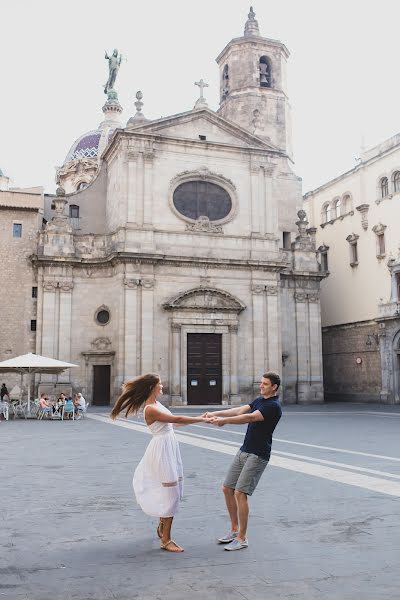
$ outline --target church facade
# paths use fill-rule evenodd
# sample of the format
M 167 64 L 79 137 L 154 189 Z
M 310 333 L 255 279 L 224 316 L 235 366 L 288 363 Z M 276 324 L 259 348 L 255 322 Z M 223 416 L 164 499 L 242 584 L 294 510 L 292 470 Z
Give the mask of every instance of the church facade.
M 220 106 L 216 113 L 208 107 L 203 95 L 204 82 L 199 81 L 200 97 L 193 110 L 152 121 L 143 117 L 141 92 L 137 94 L 137 112 L 124 127 L 120 120 L 121 109 L 116 93 L 108 93 L 104 121 L 98 130 L 81 137 L 71 149 L 57 176 L 60 187 L 45 203 L 46 227 L 40 232 L 37 250 L 32 259 L 38 287 L 36 352 L 80 365 L 55 381 L 43 374 L 39 387 L 50 390 L 81 390 L 89 401 L 106 405 L 113 402 L 123 382 L 145 372 L 159 372 L 164 384 L 165 400 L 171 404 L 237 404 L 254 398 L 262 373 L 272 369 L 282 374 L 284 403 L 323 402 L 321 331 L 319 290 L 322 276 L 316 257 L 315 241 L 302 208 L 301 180 L 292 172 L 290 114 L 286 85 L 286 64 L 289 54 L 284 44 L 261 36 L 252 9 L 242 37 L 231 40 L 217 58 L 220 74 Z

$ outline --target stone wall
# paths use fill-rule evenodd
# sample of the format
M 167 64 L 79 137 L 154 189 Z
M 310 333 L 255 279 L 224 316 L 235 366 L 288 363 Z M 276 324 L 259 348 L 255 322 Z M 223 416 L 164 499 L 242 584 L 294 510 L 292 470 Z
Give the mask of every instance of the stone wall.
M 29 256 L 35 252 L 37 232 L 41 218 L 36 210 L 22 210 L 0 206 L 0 254 L 1 258 L 0 271 L 2 292 L 0 330 L 0 361 L 30 352 L 34 352 L 36 332 L 31 332 L 31 320 L 36 318 L 36 299 L 32 298 L 32 287 L 37 286 Z M 6 382 L 9 392 L 15 384 L 20 382 L 20 377 L 10 374 L 0 375 L 2 381 Z M 13 223 L 22 224 L 22 237 L 13 237 Z
M 346 401 L 379 402 L 382 384 L 381 371 L 381 362 L 378 337 L 379 329 L 378 324 L 373 321 L 355 323 L 323 328 L 322 332 L 323 350 L 323 363 L 325 399 L 329 401 Z

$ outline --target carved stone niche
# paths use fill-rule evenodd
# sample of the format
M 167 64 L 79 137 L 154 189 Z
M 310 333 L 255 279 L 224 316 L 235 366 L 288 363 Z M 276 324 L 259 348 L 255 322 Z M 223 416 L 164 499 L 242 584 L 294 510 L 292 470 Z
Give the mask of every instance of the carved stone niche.
M 111 340 L 107 337 L 99 337 L 97 338 L 91 342 L 91 347 L 93 350 L 100 351 L 108 350 L 110 349 L 112 344 Z
M 234 312 L 239 313 L 247 307 L 242 302 L 227 292 L 213 288 L 207 287 L 202 287 L 189 290 L 175 297 L 162 305 L 165 310 L 180 310 L 208 312 L 212 311 L 221 312 Z

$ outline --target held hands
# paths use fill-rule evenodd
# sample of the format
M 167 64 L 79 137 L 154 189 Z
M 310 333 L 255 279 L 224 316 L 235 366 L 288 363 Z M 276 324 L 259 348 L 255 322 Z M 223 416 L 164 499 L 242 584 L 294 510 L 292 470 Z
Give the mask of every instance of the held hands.
M 227 421 L 222 417 L 217 416 L 214 412 L 206 412 L 201 415 L 201 417 L 203 421 L 220 427 L 226 424 Z

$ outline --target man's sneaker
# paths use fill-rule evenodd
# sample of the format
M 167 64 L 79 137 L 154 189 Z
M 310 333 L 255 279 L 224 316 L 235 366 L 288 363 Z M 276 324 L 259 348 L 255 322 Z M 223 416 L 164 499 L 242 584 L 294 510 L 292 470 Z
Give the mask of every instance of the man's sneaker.
M 218 543 L 222 544 L 226 544 L 231 542 L 237 538 L 238 532 L 232 532 L 234 533 L 229 532 L 228 534 L 218 539 Z
M 248 540 L 240 541 L 235 538 L 232 542 L 225 546 L 224 550 L 231 551 L 243 549 L 248 547 Z

